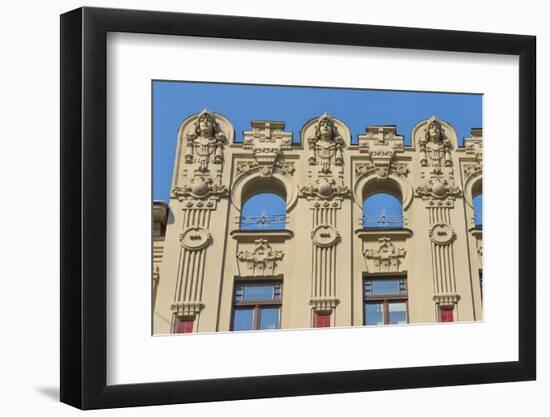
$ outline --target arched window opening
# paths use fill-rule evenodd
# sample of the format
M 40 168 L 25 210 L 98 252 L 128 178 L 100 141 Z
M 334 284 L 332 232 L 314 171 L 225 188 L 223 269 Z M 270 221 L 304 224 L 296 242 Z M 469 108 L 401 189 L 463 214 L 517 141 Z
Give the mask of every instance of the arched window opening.
M 375 193 L 366 198 L 363 203 L 363 228 L 367 229 L 374 228 L 403 228 L 403 223 L 402 204 L 400 200 L 391 194 L 385 193 Z
M 286 227 L 286 193 L 283 185 L 273 182 L 255 181 L 243 190 L 243 203 L 239 222 L 241 230 L 284 230 Z
M 483 223 L 483 218 L 482 214 L 483 210 L 482 197 L 482 193 L 480 193 L 473 198 L 472 203 L 473 201 L 474 217 L 474 225 L 477 227 L 482 227 Z

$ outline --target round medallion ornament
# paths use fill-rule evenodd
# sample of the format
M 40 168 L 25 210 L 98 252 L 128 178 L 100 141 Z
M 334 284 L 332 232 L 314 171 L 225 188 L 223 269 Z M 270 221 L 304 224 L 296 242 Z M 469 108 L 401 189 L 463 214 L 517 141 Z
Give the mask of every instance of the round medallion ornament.
M 207 193 L 209 189 L 208 184 L 204 181 L 199 181 L 195 183 L 194 183 L 191 188 L 192 193 L 196 195 L 203 195 Z
M 319 185 L 318 190 L 319 194 L 323 196 L 328 196 L 332 194 L 333 190 L 332 186 L 331 184 L 327 182 L 323 182 L 323 183 Z
M 207 232 L 204 228 L 200 227 L 190 227 L 182 233 L 180 238 L 181 244 L 184 248 L 191 250 L 198 250 L 203 248 L 207 246 L 211 241 L 211 234 Z
M 444 184 L 438 181 L 433 184 L 432 189 L 433 194 L 437 196 L 442 196 L 445 194 L 446 190 L 446 188 Z
M 335 245 L 338 241 L 339 237 L 339 233 L 334 227 L 327 225 L 320 225 L 313 230 L 311 234 L 312 240 L 314 245 L 321 247 L 329 247 Z
M 451 243 L 456 237 L 455 233 L 451 226 L 446 224 L 435 224 L 429 233 L 431 239 L 435 244 L 442 245 L 447 245 Z

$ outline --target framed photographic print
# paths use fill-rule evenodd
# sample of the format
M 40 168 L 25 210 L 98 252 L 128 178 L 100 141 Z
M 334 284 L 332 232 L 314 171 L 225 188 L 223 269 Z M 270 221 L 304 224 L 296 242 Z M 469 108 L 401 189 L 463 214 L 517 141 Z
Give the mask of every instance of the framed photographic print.
M 81 8 L 61 16 L 62 181 L 61 364 L 61 401 L 85 409 L 529 380 L 535 379 L 535 38 L 527 36 L 145 11 Z

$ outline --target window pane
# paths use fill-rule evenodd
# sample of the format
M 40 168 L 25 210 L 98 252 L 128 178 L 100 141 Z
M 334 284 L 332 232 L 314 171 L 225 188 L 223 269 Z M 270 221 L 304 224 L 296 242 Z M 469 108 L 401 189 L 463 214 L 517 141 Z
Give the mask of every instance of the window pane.
M 402 293 L 400 289 L 400 280 L 390 279 L 385 279 L 383 280 L 372 280 L 371 289 L 370 295 L 376 296 L 377 295 L 399 295 Z
M 242 216 L 240 220 L 240 226 L 241 230 L 281 230 L 285 229 L 286 215 L 286 199 L 279 195 L 272 193 L 259 193 L 249 198 L 244 204 L 242 210 Z
M 377 193 L 367 198 L 363 204 L 363 228 L 403 228 L 402 206 L 400 200 L 392 195 L 385 193 Z
M 280 291 L 278 291 L 278 297 L 275 297 L 275 288 L 280 286 L 277 284 L 255 284 L 251 285 L 243 285 L 243 297 L 240 301 L 251 301 L 272 300 L 280 298 Z
M 233 331 L 252 330 L 253 328 L 253 323 L 254 313 L 253 308 L 241 308 L 237 309 L 234 309 L 233 314 Z
M 383 303 L 365 303 L 365 325 L 383 325 L 384 323 Z
M 264 307 L 260 309 L 260 319 L 259 330 L 279 329 L 279 315 L 280 307 Z
M 405 302 L 401 302 L 399 303 L 389 303 L 388 307 L 389 313 L 389 324 L 407 324 L 407 307 Z

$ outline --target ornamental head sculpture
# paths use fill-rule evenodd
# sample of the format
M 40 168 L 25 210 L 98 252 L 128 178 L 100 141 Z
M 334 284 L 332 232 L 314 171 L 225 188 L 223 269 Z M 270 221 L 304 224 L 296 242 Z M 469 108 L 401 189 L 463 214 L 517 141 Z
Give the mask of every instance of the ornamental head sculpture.
M 315 132 L 315 137 L 320 140 L 331 141 L 335 139 L 338 135 L 337 129 L 331 117 L 325 112 L 318 120 Z
M 426 135 L 425 137 L 427 141 L 435 142 L 437 143 L 443 141 L 443 136 L 441 123 L 433 116 L 428 122 L 426 130 Z
M 215 120 L 214 114 L 208 109 L 204 109 L 200 114 L 195 125 L 195 134 L 200 137 L 212 138 L 216 134 L 219 129 Z

